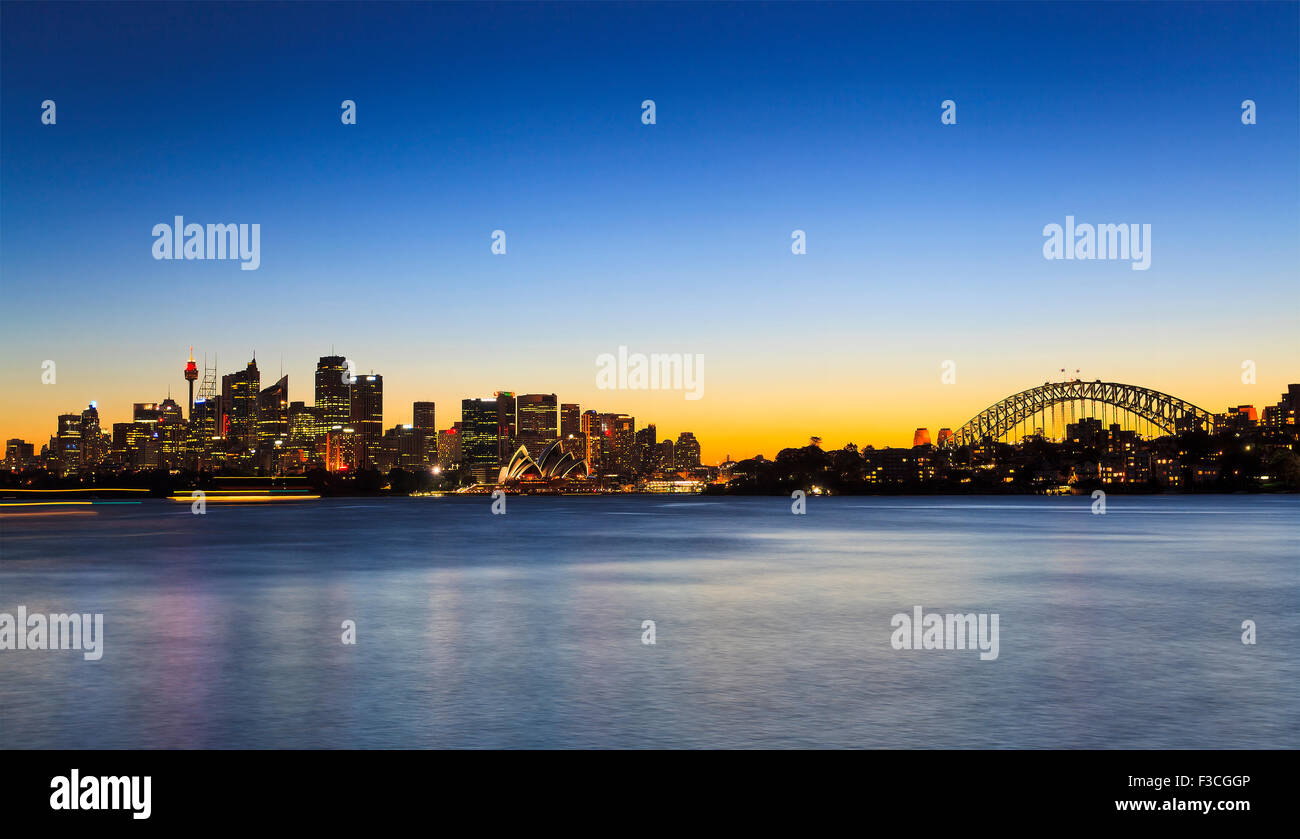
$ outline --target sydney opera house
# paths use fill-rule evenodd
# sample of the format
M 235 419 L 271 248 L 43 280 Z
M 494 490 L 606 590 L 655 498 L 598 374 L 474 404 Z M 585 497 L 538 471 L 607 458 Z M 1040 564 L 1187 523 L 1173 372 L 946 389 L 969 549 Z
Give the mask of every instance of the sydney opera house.
M 588 473 L 586 460 L 575 456 L 572 452 L 562 450 L 562 441 L 556 440 L 548 445 L 539 457 L 535 458 L 530 455 L 526 446 L 521 445 L 506 465 L 501 467 L 497 479 L 498 484 L 526 482 L 558 482 L 572 478 L 586 477 Z

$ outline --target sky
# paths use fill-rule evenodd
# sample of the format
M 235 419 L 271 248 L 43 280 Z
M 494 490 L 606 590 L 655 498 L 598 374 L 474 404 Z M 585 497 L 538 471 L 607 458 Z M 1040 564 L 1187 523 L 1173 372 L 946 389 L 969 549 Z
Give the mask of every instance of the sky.
M 825 445 L 910 445 L 914 428 L 956 427 L 1005 396 L 1069 374 L 1154 388 L 1216 412 L 1235 404 L 1270 405 L 1300 374 L 1300 11 L 1298 3 L 580 4 L 4 4 L 0 16 L 0 437 L 46 443 L 60 414 L 97 402 L 103 424 L 130 419 L 131 403 L 184 397 L 188 348 L 231 373 L 256 354 L 264 385 L 287 372 L 291 399 L 310 402 L 315 359 L 335 351 L 385 378 L 385 427 L 411 422 L 411 401 L 435 400 L 442 428 L 459 419 L 460 399 L 500 391 L 557 393 L 560 400 L 657 424 L 660 438 L 694 431 L 707 462 L 765 454 L 821 436 Z M 260 268 L 244 272 L 237 261 L 154 260 L 152 229 L 179 214 L 191 223 L 260 223 Z M 1076 222 L 1151 224 L 1151 267 L 1136 272 L 1126 260 L 1045 260 L 1043 227 Z M 672 390 L 598 390 L 596 358 L 626 345 L 628 352 L 702 355 L 702 399 Z M 806 254 L 792 254 L 792 230 L 806 231 Z M 356 102 L 356 124 L 341 123 L 343 99 Z M 1256 124 L 1242 124 L 1242 100 L 1256 102 Z M 506 232 L 506 254 L 491 252 L 493 230 Z M 956 103 L 956 124 L 941 122 L 943 100 Z M 56 102 L 56 124 L 41 122 L 45 99 Z M 655 100 L 655 124 L 643 124 L 643 100 Z M 42 383 L 44 361 L 56 362 L 55 383 Z M 1254 361 L 1255 384 L 1242 383 L 1243 362 Z

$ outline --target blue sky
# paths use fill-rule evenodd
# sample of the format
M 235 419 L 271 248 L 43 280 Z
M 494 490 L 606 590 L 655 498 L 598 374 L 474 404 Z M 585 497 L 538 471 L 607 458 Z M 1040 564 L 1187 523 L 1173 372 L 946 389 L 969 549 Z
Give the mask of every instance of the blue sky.
M 1227 401 L 1266 404 L 1297 375 L 1300 244 L 1300 12 L 1298 4 L 464 4 L 4 4 L 0 258 L 4 289 L 4 388 L 29 409 L 0 411 L 0 435 L 44 439 L 54 416 L 96 398 L 119 421 L 130 405 L 183 389 L 179 372 L 189 344 L 233 371 L 256 348 L 266 381 L 284 364 L 293 399 L 306 399 L 314 359 L 333 348 L 387 377 L 386 423 L 409 422 L 410 400 L 436 399 L 443 426 L 456 419 L 460 397 L 502 390 L 559 392 L 561 399 L 697 432 L 709 453 L 753 454 L 818 433 L 830 442 L 905 442 L 916 425 L 950 425 L 1067 365 L 1090 377 L 1157 387 L 1220 411 Z M 639 351 L 704 353 L 710 364 L 706 399 L 595 391 L 593 358 L 622 344 Z M 1040 229 L 1069 214 L 1083 221 L 1152 223 L 1153 268 L 1137 273 L 1121 263 L 1045 262 Z M 151 227 L 180 213 L 189 221 L 261 223 L 261 269 L 243 273 L 234 262 L 153 261 Z M 935 389 L 942 359 L 958 360 L 960 391 Z M 1259 362 L 1261 393 L 1240 392 L 1239 363 Z M 40 388 L 40 361 L 60 359 L 60 386 Z M 790 254 L 790 230 L 807 230 L 808 255 Z M 940 125 L 941 100 L 957 101 L 957 126 Z M 57 101 L 58 125 L 40 124 L 40 101 Z M 507 231 L 508 255 L 490 254 L 490 232 Z M 341 100 L 357 101 L 357 125 L 339 123 Z M 1240 102 L 1255 99 L 1259 123 L 1243 127 Z M 640 102 L 655 99 L 658 124 L 642 125 Z

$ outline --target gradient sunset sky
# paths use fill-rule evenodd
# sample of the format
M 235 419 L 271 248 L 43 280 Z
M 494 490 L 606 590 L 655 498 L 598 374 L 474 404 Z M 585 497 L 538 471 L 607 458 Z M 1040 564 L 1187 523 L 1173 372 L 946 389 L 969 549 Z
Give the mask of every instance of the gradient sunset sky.
M 956 427 L 1001 397 L 1070 373 L 1157 388 L 1218 412 L 1230 404 L 1270 405 L 1300 374 L 1300 9 L 1296 3 L 1020 4 L 276 4 L 4 4 L 2 16 L 0 281 L 3 285 L 0 437 L 47 443 L 57 417 L 97 400 L 104 425 L 130 419 L 131 402 L 184 398 L 188 347 L 231 373 L 256 353 L 264 385 L 288 372 L 291 399 L 309 402 L 315 359 L 334 350 L 385 377 L 385 427 L 410 422 L 412 400 L 435 400 L 442 428 L 459 419 L 460 399 L 503 390 L 558 393 L 560 400 L 656 423 L 661 437 L 695 431 L 707 462 L 765 454 L 821 436 L 827 445 L 909 445 L 914 427 Z M 632 352 L 702 353 L 705 398 L 689 402 L 681 392 L 597 391 L 595 358 L 624 344 Z M 154 261 L 152 227 L 178 214 L 188 222 L 261 224 L 261 269 L 243 272 L 236 261 Z M 1042 228 L 1070 215 L 1080 222 L 1151 224 L 1152 264 L 1144 273 L 1120 261 L 1045 261 Z M 341 100 L 356 100 L 357 125 L 340 123 Z M 807 231 L 807 255 L 791 254 L 791 230 Z M 940 124 L 942 100 L 956 100 L 957 125 Z M 641 100 L 656 100 L 657 125 L 641 124 Z M 1257 102 L 1257 125 L 1242 125 L 1241 100 Z M 492 255 L 490 234 L 505 229 L 509 253 Z M 56 100 L 57 125 L 41 124 L 42 100 Z M 57 384 L 41 384 L 43 360 L 57 361 Z M 1242 361 L 1256 362 L 1257 385 L 1241 384 Z M 940 384 L 943 361 L 956 362 L 957 384 Z

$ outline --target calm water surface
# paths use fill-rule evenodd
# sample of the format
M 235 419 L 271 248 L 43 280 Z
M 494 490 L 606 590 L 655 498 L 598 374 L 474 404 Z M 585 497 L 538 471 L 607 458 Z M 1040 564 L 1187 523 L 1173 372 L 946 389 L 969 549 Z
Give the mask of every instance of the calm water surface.
M 1105 516 L 1093 516 L 1089 498 L 813 498 L 800 518 L 783 498 L 509 498 L 507 516 L 491 516 L 489 498 L 340 500 L 293 506 L 209 506 L 205 517 L 165 502 L 78 509 L 78 515 L 0 517 L 0 612 L 101 612 L 105 621 L 105 653 L 96 663 L 68 651 L 0 651 L 0 748 L 629 747 L 1008 747 L 1171 748 L 1300 747 L 1300 498 L 1274 496 L 1111 497 Z M 891 617 L 915 607 L 1000 614 L 1000 656 L 983 662 L 974 651 L 896 651 L 890 646 Z M 345 619 L 358 622 L 357 646 L 339 643 Z M 1241 644 L 1241 623 L 1258 624 L 1258 645 Z M 657 645 L 640 642 L 646 618 L 657 623 Z

